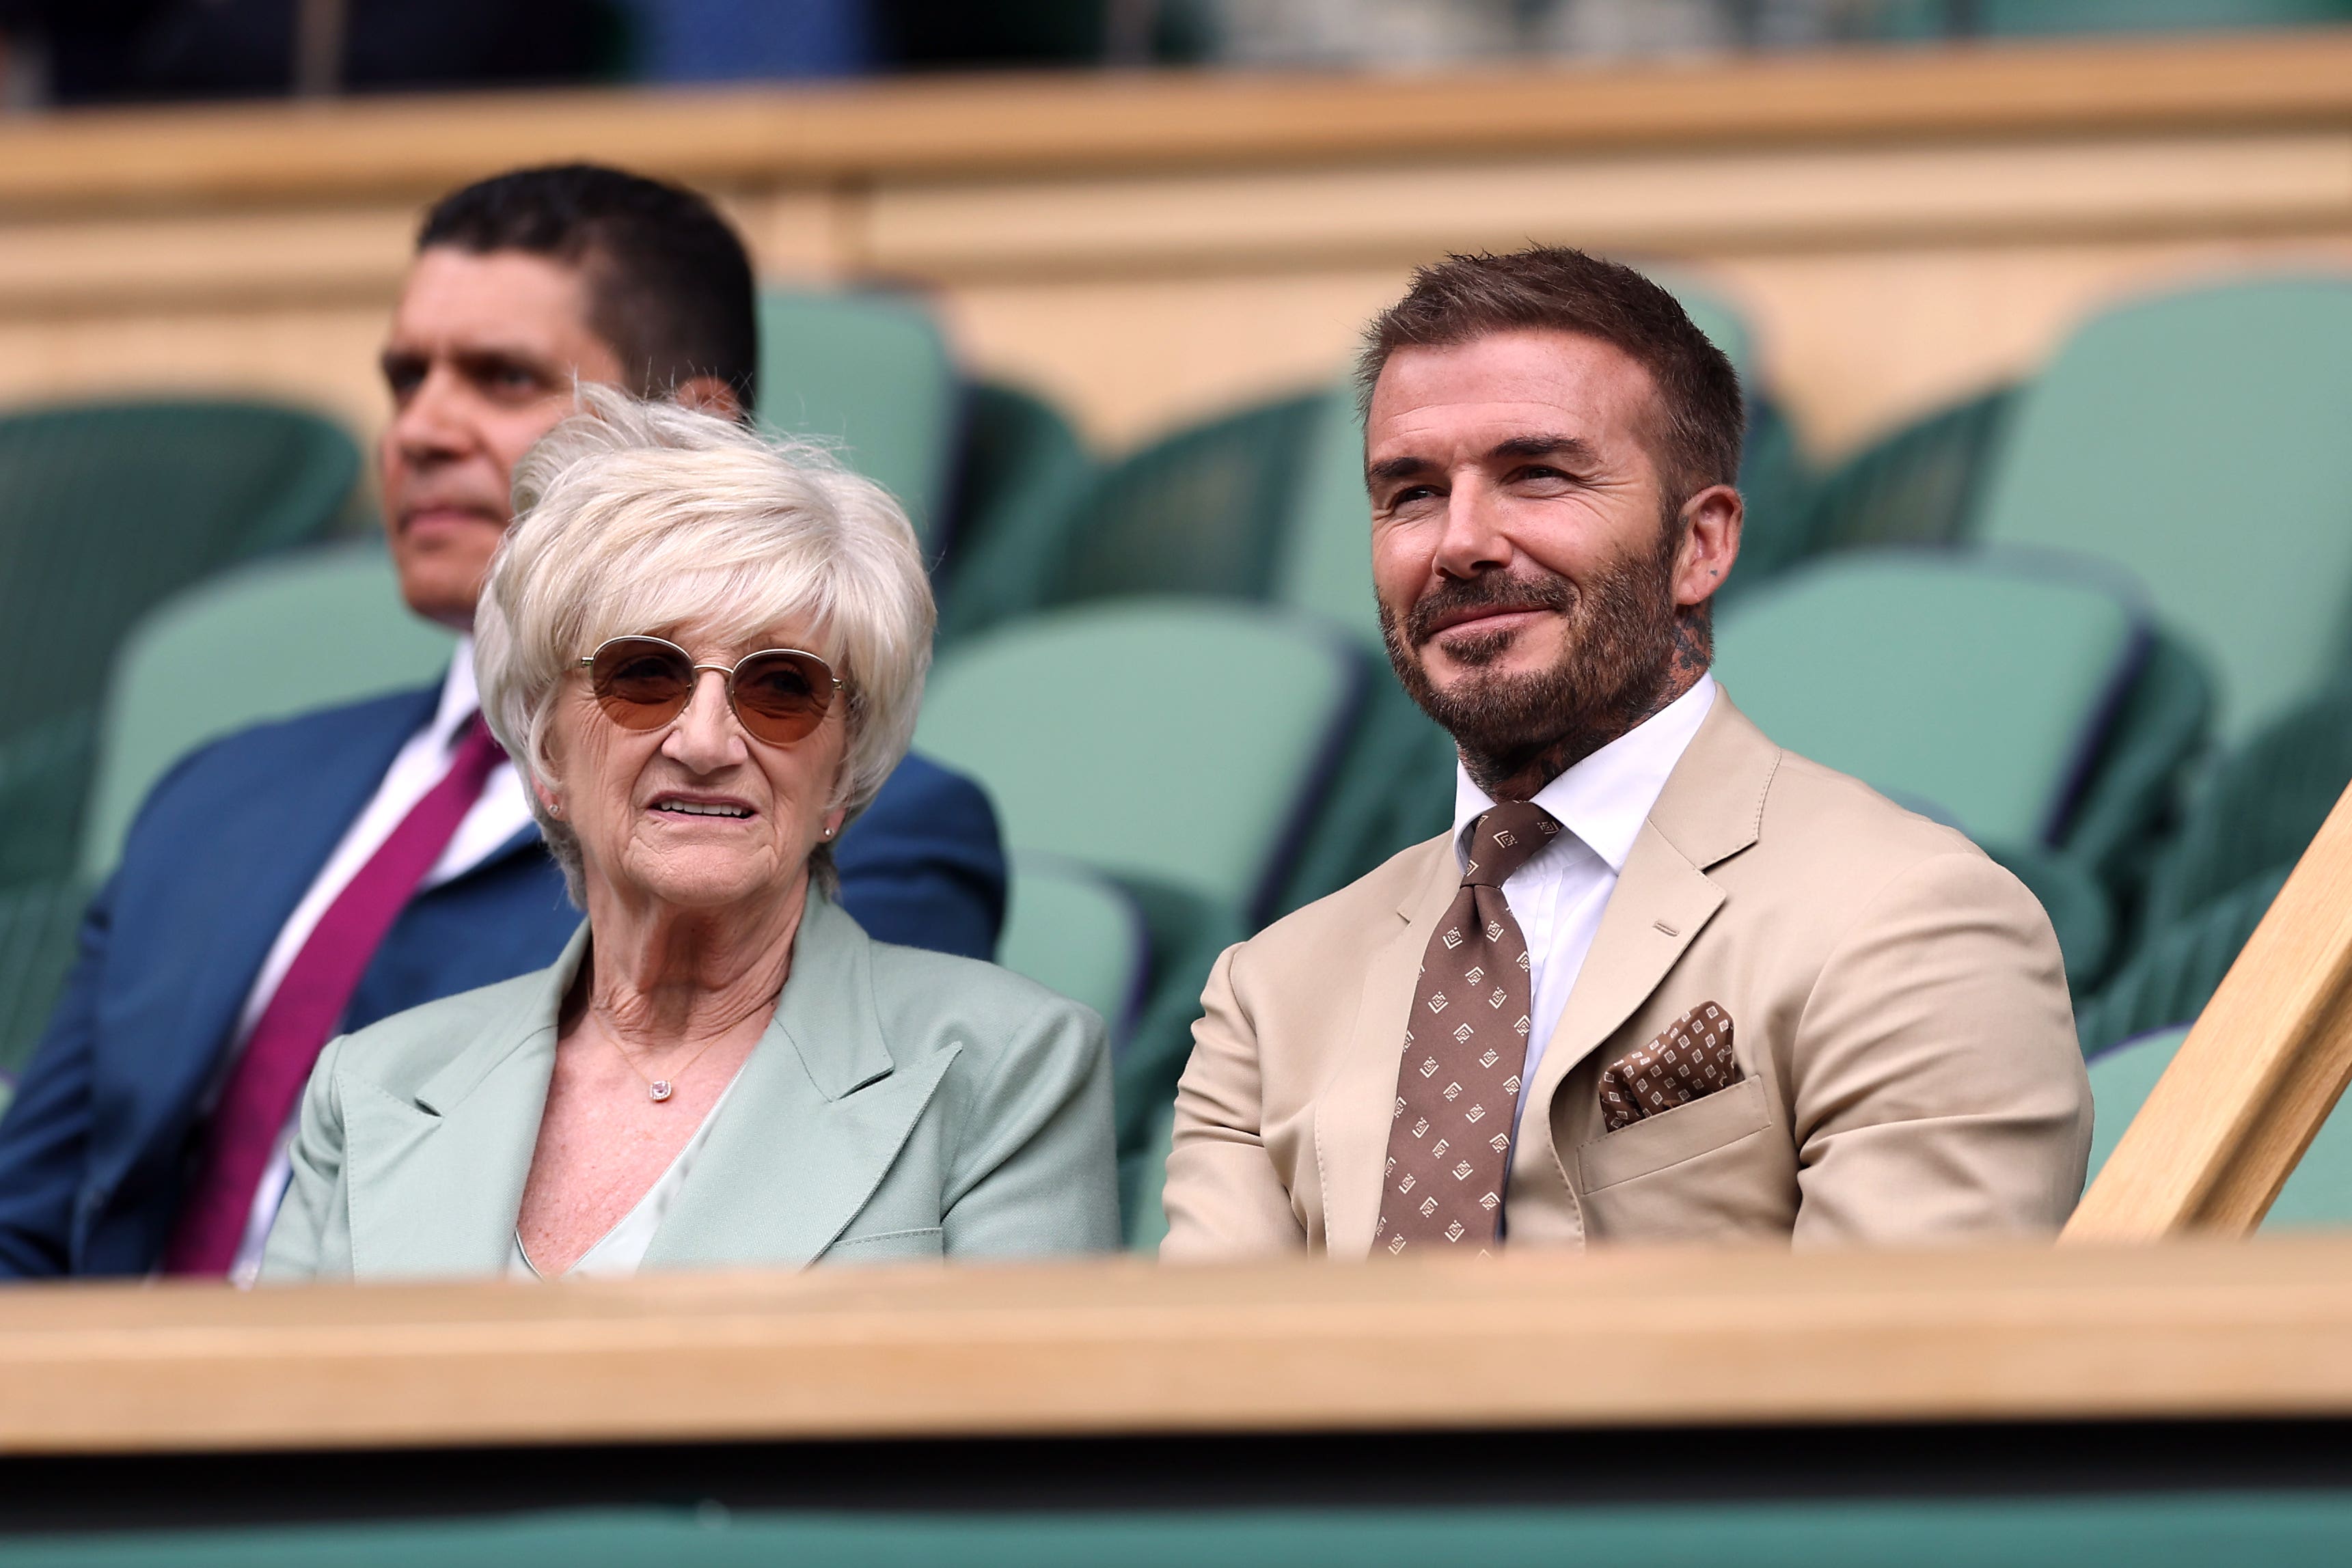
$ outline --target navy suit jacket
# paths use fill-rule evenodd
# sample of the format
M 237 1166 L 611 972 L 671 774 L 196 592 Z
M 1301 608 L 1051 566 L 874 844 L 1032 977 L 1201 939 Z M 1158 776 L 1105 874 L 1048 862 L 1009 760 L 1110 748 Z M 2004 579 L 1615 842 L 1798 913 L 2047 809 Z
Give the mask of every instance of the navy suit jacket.
M 121 865 L 89 906 L 68 986 L 0 1125 L 0 1276 L 147 1273 L 157 1264 L 175 1218 L 199 1110 L 249 990 L 280 929 L 407 739 L 431 718 L 438 688 L 338 708 L 244 732 L 191 753 L 152 789 L 130 833 Z M 975 784 L 911 756 L 836 845 L 843 905 L 877 939 L 982 958 L 992 957 L 1004 904 L 1005 869 L 992 806 Z M 566 898 L 561 873 L 532 828 L 468 873 L 412 899 L 376 953 L 342 1020 L 347 1031 L 413 1007 L 549 966 L 582 918 Z

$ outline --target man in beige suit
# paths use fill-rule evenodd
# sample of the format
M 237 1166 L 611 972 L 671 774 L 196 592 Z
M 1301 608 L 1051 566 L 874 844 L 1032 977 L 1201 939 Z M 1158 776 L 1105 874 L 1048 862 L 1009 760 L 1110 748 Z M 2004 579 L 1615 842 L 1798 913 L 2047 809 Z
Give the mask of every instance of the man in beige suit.
M 1712 680 L 1709 602 L 1738 556 L 1742 403 L 1735 372 L 1666 294 L 1633 272 L 1568 249 L 1538 249 L 1434 266 L 1371 328 L 1363 363 L 1375 584 L 1392 664 L 1408 691 L 1458 742 L 1456 827 L 1225 953 L 1212 976 L 1178 1101 L 1163 1256 L 1186 1260 L 1318 1250 L 1339 1257 L 1469 1253 L 1512 1246 L 1784 1239 L 1811 1245 L 1915 1243 L 2053 1231 L 2081 1191 L 2092 1106 L 2054 936 L 2035 899 L 1966 839 L 1770 742 Z

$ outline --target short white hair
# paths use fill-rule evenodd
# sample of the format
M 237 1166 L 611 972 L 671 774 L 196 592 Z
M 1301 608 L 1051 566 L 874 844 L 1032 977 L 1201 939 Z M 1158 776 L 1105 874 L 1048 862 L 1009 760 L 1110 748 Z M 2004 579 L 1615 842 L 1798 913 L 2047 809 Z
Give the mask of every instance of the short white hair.
M 602 643 L 617 635 L 697 632 L 740 645 L 790 620 L 845 682 L 846 751 L 831 801 L 854 819 L 872 800 L 909 747 L 929 662 L 936 612 L 916 536 L 903 510 L 880 486 L 846 470 L 831 453 L 803 442 L 768 437 L 733 421 L 603 386 L 580 387 L 581 411 L 550 431 L 517 465 L 512 489 L 516 517 L 491 565 L 475 621 L 475 660 L 485 720 L 504 748 L 540 783 L 559 787 L 545 749 L 547 725 L 564 678 Z M 577 901 L 583 890 L 578 837 L 530 792 L 532 810 Z M 831 884 L 830 846 L 820 849 L 812 870 Z

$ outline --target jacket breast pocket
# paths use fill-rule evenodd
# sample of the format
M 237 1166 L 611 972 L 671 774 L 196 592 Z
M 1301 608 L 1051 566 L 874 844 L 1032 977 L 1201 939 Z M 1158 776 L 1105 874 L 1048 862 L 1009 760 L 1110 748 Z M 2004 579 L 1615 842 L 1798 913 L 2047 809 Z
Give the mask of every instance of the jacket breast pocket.
M 1752 1075 L 1723 1090 L 1642 1120 L 1582 1145 L 1576 1153 L 1589 1239 L 1666 1241 L 1786 1232 L 1795 1208 L 1794 1165 L 1787 1139 L 1771 1137 L 1772 1117 L 1766 1082 Z
M 944 1253 L 943 1229 L 938 1226 L 849 1236 L 835 1241 L 822 1257 L 824 1263 L 860 1265 L 942 1260 Z

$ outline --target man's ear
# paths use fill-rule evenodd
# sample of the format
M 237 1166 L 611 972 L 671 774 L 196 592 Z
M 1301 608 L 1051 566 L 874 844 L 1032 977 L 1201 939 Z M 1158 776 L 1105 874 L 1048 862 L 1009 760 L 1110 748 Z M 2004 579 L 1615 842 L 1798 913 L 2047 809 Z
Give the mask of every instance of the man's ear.
M 678 383 L 672 393 L 673 400 L 683 407 L 740 422 L 748 413 L 734 389 L 719 377 L 699 374 Z
M 1718 484 L 1698 492 L 1683 506 L 1684 538 L 1677 559 L 1674 592 L 1675 603 L 1684 608 L 1706 601 L 1725 584 L 1738 556 L 1744 520 L 1744 502 L 1733 486 Z

